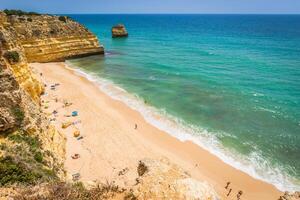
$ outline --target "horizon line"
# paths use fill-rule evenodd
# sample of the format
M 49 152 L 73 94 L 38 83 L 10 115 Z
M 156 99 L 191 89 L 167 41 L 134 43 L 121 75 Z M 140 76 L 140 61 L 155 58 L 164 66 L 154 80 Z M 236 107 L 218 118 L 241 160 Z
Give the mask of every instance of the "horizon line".
M 57 13 L 53 12 L 33 11 L 33 10 L 31 11 L 36 12 L 42 14 L 52 14 L 56 15 L 69 14 L 73 14 L 92 15 L 122 15 L 120 14 L 129 15 L 300 15 L 300 13 L 276 13 L 278 12 L 270 13 L 265 13 L 261 12 L 257 13 L 250 12 L 246 13 L 212 13 L 191 13 L 177 12 L 179 13 L 173 12 L 163 12 L 159 13 L 153 12 L 146 13 L 148 12 L 143 13 L 137 12 L 136 13 L 130 12 L 129 13 L 125 12 L 111 12 L 87 13 L 83 13 L 77 12 L 79 13 L 73 12 L 75 13 L 71 12 L 63 13 L 64 12 Z M 4 11 L 6 9 L 0 9 L 0 11 Z M 19 10 L 17 9 L 7 9 L 10 10 Z M 31 12 L 27 10 L 27 9 L 23 11 Z
M 122 15 L 120 14 L 127 15 L 300 15 L 300 13 L 117 13 L 111 12 L 113 13 L 47 13 L 50 14 L 55 14 L 59 15 L 64 14 L 73 15 L 71 14 L 77 15 L 75 14 L 90 15 Z

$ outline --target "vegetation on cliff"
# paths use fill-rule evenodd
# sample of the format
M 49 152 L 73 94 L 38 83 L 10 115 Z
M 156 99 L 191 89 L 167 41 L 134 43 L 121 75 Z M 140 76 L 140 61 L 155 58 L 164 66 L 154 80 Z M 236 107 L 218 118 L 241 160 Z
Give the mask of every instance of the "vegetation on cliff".
M 20 61 L 20 57 L 18 52 L 16 51 L 8 51 L 4 53 L 4 57 L 12 64 L 14 63 L 18 63 Z
M 19 20 L 20 16 L 26 15 L 26 17 L 31 16 L 29 18 L 42 17 L 39 15 L 16 10 L 6 10 L 0 13 L 0 108 L 0 189 L 17 185 L 18 187 L 26 185 L 33 185 L 45 182 L 54 181 L 65 177 L 63 164 L 65 156 L 65 138 L 49 124 L 47 117 L 41 112 L 40 105 L 40 96 L 43 92 L 43 85 L 37 78 L 28 64 L 21 38 L 18 35 L 18 30 L 11 25 L 11 20 L 17 20 L 23 23 L 23 20 Z M 0 190 L 0 199 L 2 193 Z M 59 143 L 54 142 L 59 140 Z
M 15 15 L 19 16 L 26 15 L 40 15 L 39 13 L 33 12 L 27 12 L 20 10 L 16 10 L 12 9 L 12 10 L 5 9 L 3 12 L 7 15 Z
M 49 152 L 42 152 L 42 144 L 37 136 L 31 136 L 23 131 L 19 130 L 9 134 L 6 136 L 8 140 L 1 142 L 0 147 L 0 151 L 2 156 L 0 158 L 0 186 L 3 186 L 15 184 L 34 184 L 47 181 L 56 179 L 55 168 L 51 169 L 48 165 L 46 160 L 44 160 L 44 156 L 48 156 Z

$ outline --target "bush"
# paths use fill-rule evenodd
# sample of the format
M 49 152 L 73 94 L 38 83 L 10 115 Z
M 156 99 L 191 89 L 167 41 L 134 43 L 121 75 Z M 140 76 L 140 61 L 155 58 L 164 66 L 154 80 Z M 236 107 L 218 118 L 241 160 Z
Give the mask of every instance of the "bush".
M 35 12 L 27 12 L 20 10 L 16 10 L 12 9 L 12 10 L 5 9 L 4 12 L 6 15 L 16 15 L 20 16 L 25 15 L 41 15 Z
M 43 161 L 43 157 L 42 153 L 38 151 L 38 152 L 35 153 L 34 158 L 37 162 L 41 163 Z
M 65 16 L 59 16 L 58 20 L 59 19 L 61 21 L 66 23 L 68 18 Z
M 27 18 L 27 19 L 28 22 L 32 22 L 33 21 L 32 18 Z
M 7 136 L 7 140 L 11 141 L 9 146 L 0 147 L 5 150 L 4 151 L 5 158 L 0 156 L 0 185 L 8 185 L 16 183 L 29 185 L 37 183 L 46 182 L 57 179 L 56 172 L 54 167 L 52 168 L 48 166 L 44 155 L 41 149 L 41 143 L 37 136 L 33 136 L 28 134 L 21 130 L 11 133 Z
M 8 136 L 8 139 L 17 143 L 25 142 L 29 147 L 30 149 L 30 151 L 34 152 L 41 147 L 41 143 L 37 137 L 33 137 L 29 135 L 22 133 L 17 132 L 19 133 L 15 134 L 12 134 Z
M 12 112 L 16 119 L 17 123 L 21 124 L 23 121 L 25 116 L 24 112 L 21 108 L 17 107 L 16 107 L 12 109 Z
M 18 63 L 20 61 L 20 57 L 18 52 L 16 51 L 7 51 L 4 55 L 4 57 L 8 60 L 9 60 L 10 63 Z
M 137 169 L 138 173 L 139 176 L 143 176 L 148 170 L 148 168 L 145 164 L 144 162 L 140 161 L 139 160 L 139 164 Z
M 13 199 L 20 200 L 28 199 L 35 200 L 58 200 L 56 199 L 63 200 L 89 200 L 93 199 L 95 200 L 116 199 L 122 199 L 120 198 L 114 198 L 119 194 L 124 194 L 126 200 L 136 200 L 137 198 L 131 193 L 127 195 L 125 189 L 121 189 L 117 186 L 111 183 L 103 184 L 98 185 L 89 189 L 85 188 L 83 184 L 80 182 L 73 184 L 62 182 L 53 182 L 43 186 L 42 185 L 41 190 L 45 191 L 45 196 L 41 198 L 38 191 L 32 189 L 32 187 L 27 187 L 25 190 L 13 197 Z
M 15 117 L 18 124 L 19 122 L 19 124 L 23 122 L 25 116 L 24 112 L 21 108 L 17 107 L 16 107 L 12 109 L 13 114 Z
M 1 176 L 0 177 L 0 186 L 3 186 L 8 184 L 19 183 L 33 184 L 34 182 L 42 177 L 42 175 L 37 173 L 33 172 L 20 163 L 16 163 L 11 157 L 0 158 L 0 172 Z

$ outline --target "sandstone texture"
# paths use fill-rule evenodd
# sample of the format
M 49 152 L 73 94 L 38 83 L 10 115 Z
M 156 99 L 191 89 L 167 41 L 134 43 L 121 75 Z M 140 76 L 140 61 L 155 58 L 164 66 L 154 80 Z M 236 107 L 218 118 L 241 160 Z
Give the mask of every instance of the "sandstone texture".
M 123 24 L 119 24 L 112 27 L 112 36 L 113 38 L 122 37 L 128 37 L 128 33 L 124 25 Z
M 198 200 L 216 200 L 220 199 L 212 187 L 207 184 L 207 183 L 196 180 L 190 177 L 190 175 L 184 171 L 178 166 L 173 164 L 166 158 L 161 158 L 163 159 L 157 160 L 147 159 L 141 160 L 137 168 L 139 176 L 137 179 L 137 183 L 132 189 L 135 196 L 139 199 L 175 199 Z
M 280 196 L 279 200 L 300 200 L 300 192 L 288 193 L 290 192 L 285 192 L 284 195 Z
M 86 28 L 68 17 L 44 15 L 21 15 L 23 16 L 12 15 L 6 16 L 2 13 L 0 17 L 0 22 L 2 22 L 4 26 L 14 29 L 21 46 L 24 48 L 24 53 L 29 63 L 30 62 L 41 62 L 60 61 L 64 61 L 65 59 L 105 53 L 104 52 L 104 48 L 99 43 L 98 38 Z

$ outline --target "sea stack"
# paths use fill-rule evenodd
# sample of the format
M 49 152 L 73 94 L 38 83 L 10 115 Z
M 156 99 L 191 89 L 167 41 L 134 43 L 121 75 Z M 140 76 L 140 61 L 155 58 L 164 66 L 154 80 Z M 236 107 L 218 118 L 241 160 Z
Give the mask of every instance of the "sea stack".
M 128 37 L 128 33 L 124 25 L 123 24 L 119 24 L 112 27 L 112 36 L 113 38 L 122 37 Z

